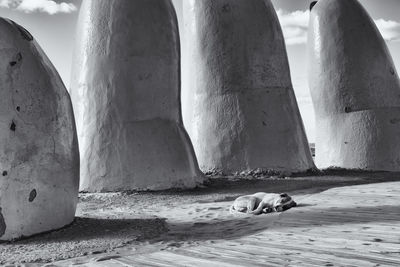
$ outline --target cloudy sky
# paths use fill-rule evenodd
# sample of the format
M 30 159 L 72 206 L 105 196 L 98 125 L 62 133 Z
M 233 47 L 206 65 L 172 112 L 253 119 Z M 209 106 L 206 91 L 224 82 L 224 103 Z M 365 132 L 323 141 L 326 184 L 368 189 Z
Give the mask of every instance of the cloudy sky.
M 10 18 L 22 25 L 32 33 L 53 62 L 67 86 L 69 86 L 71 60 L 74 40 L 75 27 L 81 0 L 0 0 L 0 16 Z M 306 56 L 306 39 L 309 13 L 308 9 L 310 0 L 272 0 L 278 14 L 285 36 L 291 71 L 293 84 L 309 139 L 309 141 L 314 141 L 315 134 L 313 109 L 307 83 Z M 377 24 L 390 49 L 398 71 L 400 72 L 400 0 L 359 0 L 365 7 Z M 182 0 L 173 0 L 176 6 L 178 17 L 181 11 L 180 5 Z

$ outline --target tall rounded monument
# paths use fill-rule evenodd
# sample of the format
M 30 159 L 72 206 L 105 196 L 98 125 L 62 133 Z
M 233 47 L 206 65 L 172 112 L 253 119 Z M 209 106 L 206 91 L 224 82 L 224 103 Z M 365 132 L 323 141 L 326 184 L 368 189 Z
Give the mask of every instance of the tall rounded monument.
M 82 4 L 78 24 L 77 40 L 72 70 L 71 93 L 76 117 L 81 156 L 81 191 L 153 190 L 194 187 L 202 181 L 202 174 L 199 169 L 190 140 L 183 126 L 180 107 L 180 49 L 179 36 L 175 12 L 170 0 L 84 0 Z
M 332 166 L 344 168 L 370 170 L 400 171 L 400 82 L 393 62 L 385 42 L 373 21 L 366 11 L 357 0 L 320 0 L 313 7 L 311 12 L 309 32 L 309 83 L 316 114 L 316 163 L 318 167 L 324 168 Z
M 184 0 L 183 5 L 183 51 L 182 70 L 183 80 L 182 95 L 184 122 L 192 139 L 200 167 L 204 171 L 217 170 L 227 173 L 262 168 L 288 172 L 301 172 L 314 167 L 302 121 L 292 86 L 287 56 L 283 34 L 274 8 L 269 0 Z
M 57 229 L 72 223 L 75 213 L 78 197 L 79 175 L 79 152 L 73 112 L 70 97 L 62 81 L 54 67 L 33 37 L 26 29 L 12 21 L 0 18 L 0 181 L 0 240 L 11 240 Z

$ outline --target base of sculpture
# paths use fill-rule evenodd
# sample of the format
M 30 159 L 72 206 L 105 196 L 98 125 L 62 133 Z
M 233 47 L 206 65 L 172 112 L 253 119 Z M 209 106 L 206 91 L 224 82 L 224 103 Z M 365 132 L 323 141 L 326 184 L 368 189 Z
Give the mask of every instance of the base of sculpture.
M 201 169 L 206 172 L 218 169 L 226 173 L 248 171 L 260 168 L 286 172 L 303 172 L 314 168 L 307 140 L 304 135 L 304 130 L 297 107 L 295 96 L 291 88 L 267 88 L 258 90 L 244 90 L 222 95 L 196 95 L 196 107 L 194 117 L 192 138 L 196 153 Z
M 380 171 L 400 171 L 400 108 L 384 108 L 373 110 L 364 110 L 353 112 L 333 115 L 325 119 L 317 118 L 317 123 L 316 127 L 319 132 L 316 142 L 316 165 L 320 168 L 337 167 L 349 169 L 356 169 Z
M 97 151 L 93 149 L 81 154 L 83 162 L 88 162 L 81 170 L 82 176 L 80 190 L 84 191 L 97 192 L 137 190 L 161 190 L 173 188 L 192 188 L 201 183 L 204 175 L 197 168 L 196 161 L 187 133 L 182 126 L 173 121 L 161 119 L 155 119 L 121 124 L 124 128 L 112 129 L 111 138 L 101 131 L 97 138 L 105 138 L 105 140 L 95 140 L 101 145 L 96 147 Z M 106 140 L 113 140 L 107 143 Z

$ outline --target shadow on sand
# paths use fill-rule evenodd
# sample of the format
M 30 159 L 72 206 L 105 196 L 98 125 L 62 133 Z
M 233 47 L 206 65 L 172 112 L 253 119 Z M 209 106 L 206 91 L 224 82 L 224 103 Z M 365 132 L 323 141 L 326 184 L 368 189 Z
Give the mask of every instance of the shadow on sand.
M 81 241 L 89 241 L 93 239 L 108 239 L 119 238 L 135 240 L 142 239 L 153 239 L 168 231 L 165 219 L 160 218 L 148 219 L 115 219 L 76 217 L 73 223 L 59 230 L 40 234 L 12 242 L 5 242 L 2 244 L 23 245 L 53 243 L 58 243 L 68 241 L 80 242 Z
M 318 175 L 313 175 L 290 177 L 281 178 L 273 177 L 249 178 L 249 179 L 226 177 L 215 177 L 208 179 L 204 186 L 189 190 L 170 190 L 155 192 L 151 191 L 141 192 L 125 192 L 128 194 L 132 193 L 142 195 L 183 195 L 181 196 L 193 195 L 197 196 L 215 194 L 235 194 L 235 197 L 240 195 L 258 192 L 295 192 L 305 190 L 309 190 L 313 193 L 318 193 L 335 187 L 339 187 L 355 185 L 396 181 L 400 181 L 400 172 L 375 172 L 356 170 L 328 169 L 323 171 Z M 220 200 L 223 201 L 233 200 L 233 198 Z
M 266 229 L 272 226 L 277 227 L 276 222 L 282 221 L 286 216 L 302 216 L 306 214 L 306 218 L 310 225 L 314 225 L 314 217 L 321 214 L 321 210 L 310 208 L 309 204 L 299 203 L 300 205 L 291 212 L 258 216 L 231 218 L 215 218 L 205 223 L 201 222 L 174 224 L 167 223 L 165 218 L 143 219 L 116 219 L 84 217 L 77 217 L 72 224 L 56 231 L 44 233 L 11 243 L 17 245 L 38 244 L 67 241 L 83 241 L 97 238 L 130 237 L 136 240 L 150 240 L 158 237 L 173 240 L 184 240 L 189 239 L 198 240 L 222 238 L 235 238 L 250 235 Z M 231 201 L 240 195 L 253 193 L 258 191 L 271 192 L 286 192 L 314 194 L 333 188 L 354 185 L 395 181 L 399 181 L 400 173 L 378 172 L 346 172 L 344 176 L 340 170 L 321 176 L 314 176 L 283 179 L 229 180 L 222 178 L 212 178 L 207 187 L 183 191 L 144 192 L 136 193 L 136 201 L 148 197 L 154 198 L 165 195 L 173 195 L 186 197 L 190 195 L 206 196 L 192 201 L 198 203 L 206 203 Z M 385 216 L 376 216 L 376 213 L 381 214 L 397 211 L 396 218 L 400 221 L 400 206 L 377 206 L 368 208 L 373 213 L 366 213 L 370 217 L 363 216 L 364 222 L 385 222 Z M 341 212 L 346 213 L 364 212 L 364 208 L 344 208 L 342 209 L 334 209 L 336 215 Z M 336 224 L 346 222 L 335 220 L 323 222 L 326 224 Z M 332 209 L 323 210 L 325 214 L 329 214 Z M 211 200 L 207 195 L 215 195 Z M 300 212 L 304 208 L 304 213 Z M 169 228 L 171 232 L 167 233 Z
M 400 222 L 400 206 L 376 206 L 360 207 L 342 208 L 312 209 L 314 205 L 304 204 L 292 209 L 288 212 L 284 212 L 279 214 L 272 214 L 257 216 L 251 216 L 243 218 L 237 218 L 204 222 L 200 223 L 174 223 L 170 225 L 170 232 L 166 235 L 162 237 L 162 241 L 172 241 L 176 242 L 185 241 L 201 241 L 221 239 L 234 239 L 255 234 L 268 229 L 272 230 L 283 229 L 289 232 L 291 228 L 314 228 L 336 225 L 343 225 L 343 229 L 347 229 L 350 224 L 385 223 Z

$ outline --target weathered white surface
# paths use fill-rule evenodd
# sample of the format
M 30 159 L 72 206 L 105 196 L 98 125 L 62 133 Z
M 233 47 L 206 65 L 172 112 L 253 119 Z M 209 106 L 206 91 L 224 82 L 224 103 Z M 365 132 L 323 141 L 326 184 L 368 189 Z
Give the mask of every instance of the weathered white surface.
M 205 171 L 216 169 L 226 172 L 242 171 L 258 168 L 266 168 L 293 172 L 304 171 L 314 167 L 292 86 L 283 35 L 274 9 L 269 0 L 204 0 L 200 1 L 188 0 L 183 2 L 184 41 L 182 73 L 183 77 L 182 97 L 184 121 L 194 145 L 200 168 Z
M 309 35 L 309 80 L 310 88 L 316 113 L 317 132 L 316 145 L 316 160 L 317 166 L 322 168 L 332 166 L 373 170 L 400 171 L 400 84 L 394 65 L 385 43 L 374 23 L 362 6 L 355 0 L 321 0 L 312 8 Z
M 21 27 L 8 20 L 0 19 L 0 56 L 1 60 L 0 69 L 0 240 L 8 240 L 56 229 L 65 226 L 73 221 L 77 202 L 79 179 L 79 153 L 74 118 L 70 98 L 56 70 L 39 46 L 29 33 Z
M 193 187 L 203 179 L 199 169 L 190 140 L 183 126 L 180 108 L 180 60 L 179 37 L 175 13 L 170 0 L 85 0 L 82 5 L 78 25 L 77 44 L 74 58 L 71 93 L 75 110 L 81 154 L 81 190 L 90 191 L 110 191 L 136 189 L 147 189 L 158 190 L 176 187 Z

